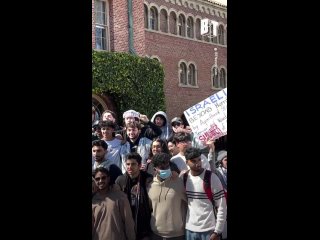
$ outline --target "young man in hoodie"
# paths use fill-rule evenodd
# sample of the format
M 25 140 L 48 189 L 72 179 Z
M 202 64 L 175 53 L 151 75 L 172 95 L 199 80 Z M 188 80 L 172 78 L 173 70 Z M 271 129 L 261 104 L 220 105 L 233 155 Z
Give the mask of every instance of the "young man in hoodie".
M 159 111 L 155 113 L 151 119 L 151 123 L 152 122 L 160 128 L 162 132 L 160 136 L 161 139 L 167 141 L 169 138 L 171 134 L 171 127 L 168 122 L 168 119 L 166 113 L 162 111 Z
M 202 239 L 205 240 L 219 240 L 224 228 L 225 220 L 226 222 L 227 210 L 226 201 L 222 185 L 217 175 L 214 173 L 207 170 L 202 167 L 201 154 L 201 149 L 191 147 L 185 150 L 185 157 L 190 170 L 182 175 L 185 182 L 185 186 L 188 199 L 188 209 L 186 223 L 186 240 Z M 209 188 L 212 194 L 209 194 Z
M 185 240 L 185 225 L 186 203 L 186 195 L 183 181 L 176 172 L 172 172 L 169 165 L 170 155 L 166 153 L 159 153 L 154 155 L 153 162 L 156 174 L 148 191 L 150 202 L 152 206 L 152 212 L 150 224 L 153 233 L 151 240 L 162 240 L 166 239 L 177 240 Z

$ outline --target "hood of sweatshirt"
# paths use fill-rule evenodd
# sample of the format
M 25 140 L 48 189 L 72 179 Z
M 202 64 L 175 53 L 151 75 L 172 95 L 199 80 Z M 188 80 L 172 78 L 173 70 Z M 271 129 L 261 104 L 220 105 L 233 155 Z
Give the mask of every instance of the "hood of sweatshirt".
M 171 125 L 170 127 L 169 123 L 166 113 L 162 111 L 160 111 L 156 112 L 153 116 L 152 115 L 151 122 L 155 123 L 155 120 L 156 116 L 160 115 L 164 117 L 165 118 L 165 122 L 164 126 L 161 127 L 162 132 L 161 137 L 161 138 L 165 140 L 169 138 L 171 131 Z

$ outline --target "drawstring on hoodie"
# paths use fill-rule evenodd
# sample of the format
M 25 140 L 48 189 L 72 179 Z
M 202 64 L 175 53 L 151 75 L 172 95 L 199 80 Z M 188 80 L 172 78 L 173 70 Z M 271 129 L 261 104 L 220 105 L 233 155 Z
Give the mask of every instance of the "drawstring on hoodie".
M 161 187 L 159 197 L 159 201 L 160 203 L 160 199 L 162 191 L 162 186 L 161 182 L 159 183 Z M 165 195 L 165 200 L 166 202 L 166 197 L 170 189 L 169 187 Z M 164 181 L 164 185 L 166 188 L 166 181 Z M 172 174 L 169 179 L 170 182 L 172 176 Z
M 166 201 L 166 197 L 170 189 L 169 187 L 165 195 L 165 199 Z
M 162 191 L 162 185 L 160 183 L 161 187 L 161 188 L 159 196 L 159 201 L 160 203 L 160 198 Z

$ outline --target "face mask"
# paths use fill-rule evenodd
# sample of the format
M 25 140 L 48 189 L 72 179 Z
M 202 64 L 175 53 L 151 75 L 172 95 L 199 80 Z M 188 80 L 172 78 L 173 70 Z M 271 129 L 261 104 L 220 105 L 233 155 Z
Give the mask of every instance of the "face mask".
M 169 168 L 170 169 L 163 170 L 159 170 L 159 174 L 160 178 L 165 179 L 169 178 L 171 175 L 171 169 Z

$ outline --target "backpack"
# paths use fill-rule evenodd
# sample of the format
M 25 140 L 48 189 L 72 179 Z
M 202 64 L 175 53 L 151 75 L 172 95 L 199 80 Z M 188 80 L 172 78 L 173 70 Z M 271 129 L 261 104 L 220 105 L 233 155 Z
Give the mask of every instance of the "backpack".
M 215 218 L 216 220 L 217 216 L 217 207 L 215 206 L 214 199 L 214 195 L 211 189 L 211 176 L 212 172 L 209 170 L 205 169 L 204 177 L 203 182 L 203 188 L 207 196 L 207 197 L 211 202 L 213 206 L 213 210 Z M 188 176 L 190 170 L 188 170 L 183 174 L 183 178 L 184 186 L 186 189 L 186 184 Z

